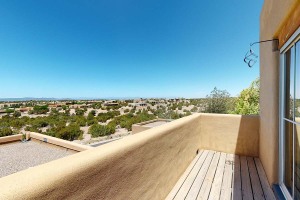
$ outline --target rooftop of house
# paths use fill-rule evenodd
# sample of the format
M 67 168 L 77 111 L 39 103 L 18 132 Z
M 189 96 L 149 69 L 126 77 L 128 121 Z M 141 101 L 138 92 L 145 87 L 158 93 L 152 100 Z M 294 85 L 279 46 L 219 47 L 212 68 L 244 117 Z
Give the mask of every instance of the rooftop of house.
M 20 141 L 15 141 L 10 143 L 0 144 L 0 156 L 1 160 L 0 165 L 0 178 L 26 169 L 58 159 L 64 157 L 77 153 L 77 151 L 47 143 L 37 140 L 32 139 L 32 140 L 24 142 Z

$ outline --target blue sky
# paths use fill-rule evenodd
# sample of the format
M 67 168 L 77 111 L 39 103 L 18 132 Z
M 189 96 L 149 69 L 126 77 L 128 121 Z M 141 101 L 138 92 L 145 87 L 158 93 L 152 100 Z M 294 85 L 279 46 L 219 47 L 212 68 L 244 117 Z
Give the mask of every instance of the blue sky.
M 0 14 L 0 98 L 17 97 L 47 97 L 66 98 L 87 97 L 94 98 L 117 97 L 204 97 L 212 91 L 215 86 L 219 89 L 225 89 L 233 96 L 237 96 L 240 91 L 248 86 L 259 74 L 259 62 L 251 70 L 242 60 L 249 47 L 249 42 L 259 41 L 259 17 L 262 6 L 263 0 L 244 1 L 238 0 L 225 1 L 175 0 L 114 0 L 108 1 L 100 0 L 78 1 L 74 0 L 20 1 L 1 1 Z M 258 51 L 258 46 L 254 49 Z

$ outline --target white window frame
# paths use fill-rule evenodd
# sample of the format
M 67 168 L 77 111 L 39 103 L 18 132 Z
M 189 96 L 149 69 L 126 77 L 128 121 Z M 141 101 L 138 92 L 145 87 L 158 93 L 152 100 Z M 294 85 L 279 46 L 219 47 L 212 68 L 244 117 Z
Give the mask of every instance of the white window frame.
M 278 162 L 279 168 L 279 173 L 278 171 L 279 179 L 279 185 L 286 199 L 291 200 L 292 200 L 292 197 L 285 186 L 283 182 L 284 178 L 284 149 L 285 151 L 284 137 L 283 132 L 284 134 L 284 128 L 283 124 L 284 120 L 287 121 L 291 122 L 294 124 L 300 124 L 285 118 L 284 114 L 285 96 L 285 79 L 286 75 L 285 66 L 285 53 L 290 49 L 295 46 L 296 42 L 300 41 L 300 28 L 298 28 L 295 32 L 281 48 L 280 50 L 280 54 L 279 79 L 279 164 Z M 294 159 L 294 143 L 293 145 L 293 161 Z M 293 144 L 295 139 L 295 138 L 293 133 Z M 293 165 L 293 176 L 294 176 L 294 164 Z M 293 188 L 294 186 L 294 177 L 293 178 Z

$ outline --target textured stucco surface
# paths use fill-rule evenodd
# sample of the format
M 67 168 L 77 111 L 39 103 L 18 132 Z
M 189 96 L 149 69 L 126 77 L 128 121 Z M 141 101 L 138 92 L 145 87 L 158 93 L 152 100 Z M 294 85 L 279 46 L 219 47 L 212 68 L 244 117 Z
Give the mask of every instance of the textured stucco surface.
M 233 115 L 195 114 L 194 115 L 183 118 L 122 139 L 105 145 L 88 150 L 57 160 L 10 175 L 0 179 L 1 190 L 0 193 L 0 199 L 133 199 L 164 199 L 171 190 L 195 156 L 198 149 L 205 146 L 209 147 L 213 139 L 221 139 L 225 141 L 221 143 L 215 141 L 220 151 L 225 151 L 231 153 L 235 153 L 237 149 L 245 154 L 247 149 L 251 155 L 253 151 L 257 153 L 257 147 L 251 143 L 247 144 L 253 137 L 258 139 L 258 119 L 244 120 L 251 124 L 240 126 L 243 116 Z M 236 147 L 236 145 L 252 145 L 255 150 L 242 147 Z M 208 134 L 214 138 L 204 137 L 201 134 Z M 214 130 L 208 127 L 214 125 Z
M 259 116 L 249 116 L 233 115 L 217 114 L 213 115 L 209 114 L 202 114 L 200 118 L 200 125 L 201 129 L 200 138 L 201 149 L 206 149 L 224 152 L 234 154 L 241 155 L 258 157 L 259 153 Z
M 170 123 L 117 141 L 58 160 L 5 177 L 0 180 L 1 190 L 0 195 L 0 199 L 28 199 L 32 198 L 41 199 L 163 199 L 168 193 L 194 157 L 199 146 L 199 135 L 197 130 L 198 116 L 196 115 L 178 120 L 172 124 Z M 47 179 L 43 178 L 47 173 Z
M 279 117 L 279 51 L 272 51 L 272 42 L 260 44 L 260 113 L 259 156 L 266 172 L 270 184 L 278 182 L 278 135 L 279 131 L 278 127 Z M 276 38 L 276 33 L 280 27 L 281 27 L 291 8 L 297 0 L 265 0 L 260 19 L 260 40 L 264 40 Z
M 29 138 L 33 138 L 37 140 L 43 141 L 47 141 L 47 143 L 48 143 L 59 146 L 76 151 L 84 151 L 90 149 L 94 148 L 93 147 L 85 145 L 79 144 L 69 141 L 58 138 L 57 138 L 43 134 L 38 133 L 34 132 L 27 132 L 26 134 L 26 138 L 29 139 Z
M 2 137 L 0 137 L 0 144 L 11 142 L 16 141 L 21 141 L 22 139 L 22 134 L 19 134 L 15 135 L 8 136 Z
M 152 128 L 158 126 L 162 125 L 166 123 L 169 123 L 170 121 L 171 120 L 161 119 L 153 119 L 155 120 L 151 120 L 144 122 L 142 122 L 137 124 L 133 124 L 132 127 L 132 133 L 135 134 Z

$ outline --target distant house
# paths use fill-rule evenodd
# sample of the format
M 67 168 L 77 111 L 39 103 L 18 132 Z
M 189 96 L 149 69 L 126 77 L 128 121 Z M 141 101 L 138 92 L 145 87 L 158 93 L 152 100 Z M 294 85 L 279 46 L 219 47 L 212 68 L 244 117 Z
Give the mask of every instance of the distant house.
M 33 109 L 29 107 L 25 107 L 23 108 L 22 108 L 17 109 L 21 112 L 29 112 L 27 111 L 31 110 Z
M 134 103 L 131 103 L 127 104 L 130 105 L 134 107 L 134 106 L 139 107 L 146 107 L 148 104 L 145 102 L 138 102 Z
M 103 105 L 106 106 L 117 106 L 120 104 L 115 100 L 107 100 L 109 101 L 105 101 Z
M 49 104 L 48 107 L 51 108 L 57 108 L 59 106 L 56 104 Z

